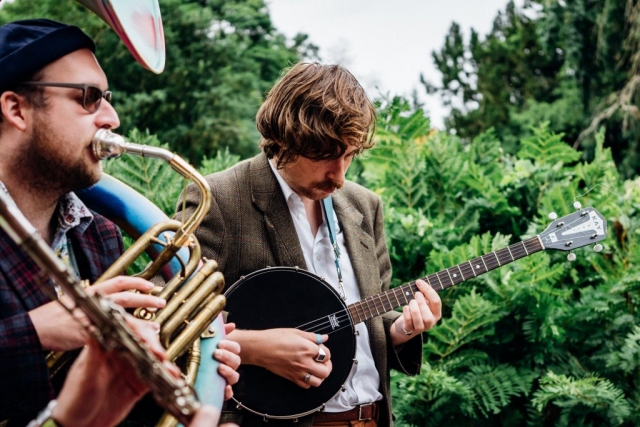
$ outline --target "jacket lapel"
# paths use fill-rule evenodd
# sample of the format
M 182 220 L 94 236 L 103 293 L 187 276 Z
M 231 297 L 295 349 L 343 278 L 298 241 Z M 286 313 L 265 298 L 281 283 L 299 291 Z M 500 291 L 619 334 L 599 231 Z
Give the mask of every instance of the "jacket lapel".
M 363 214 L 352 205 L 340 191 L 336 191 L 333 196 L 334 208 L 344 234 L 346 245 L 356 278 L 361 297 L 362 299 L 379 293 L 379 283 L 376 283 L 375 274 L 376 272 L 372 271 L 372 266 L 377 266 L 377 260 L 375 257 L 375 243 L 373 237 L 363 230 L 362 225 L 364 218 Z
M 252 159 L 250 165 L 251 193 L 252 201 L 263 214 L 270 246 L 275 257 L 277 264 L 281 266 L 296 266 L 306 269 L 306 264 L 300 243 L 288 207 L 278 183 L 264 154 L 260 154 Z

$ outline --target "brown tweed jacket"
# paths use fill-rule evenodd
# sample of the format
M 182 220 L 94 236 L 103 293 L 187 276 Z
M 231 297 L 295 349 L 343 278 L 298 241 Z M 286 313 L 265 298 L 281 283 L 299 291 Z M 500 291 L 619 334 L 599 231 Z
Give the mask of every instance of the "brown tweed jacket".
M 203 250 L 203 256 L 218 261 L 228 288 L 242 276 L 269 266 L 296 266 L 306 268 L 304 257 L 286 202 L 265 155 L 261 154 L 224 171 L 207 177 L 214 198 L 210 211 L 196 233 Z M 343 188 L 334 193 L 333 198 L 335 211 L 345 236 L 345 241 L 355 273 L 362 299 L 388 289 L 391 276 L 391 266 L 383 230 L 382 206 L 379 198 L 372 192 L 352 182 L 346 182 Z M 401 314 L 391 312 L 365 322 L 370 334 L 371 349 L 381 378 L 381 393 L 386 397 L 381 410 L 379 426 L 392 426 L 389 368 L 393 368 L 409 375 L 418 374 L 421 365 L 422 345 L 420 336 L 411 340 L 399 351 L 392 346 L 389 334 L 391 323 Z M 254 425 L 265 425 L 262 420 L 246 412 L 240 412 L 226 404 L 222 421 L 235 422 L 243 426 Z M 198 189 L 191 184 L 181 196 L 177 206 L 181 208 L 186 193 L 186 217 L 192 213 L 200 198 Z M 269 420 L 268 426 L 282 425 L 311 426 L 313 416 L 307 416 L 297 422 Z M 176 219 L 182 218 L 182 212 L 177 212 Z

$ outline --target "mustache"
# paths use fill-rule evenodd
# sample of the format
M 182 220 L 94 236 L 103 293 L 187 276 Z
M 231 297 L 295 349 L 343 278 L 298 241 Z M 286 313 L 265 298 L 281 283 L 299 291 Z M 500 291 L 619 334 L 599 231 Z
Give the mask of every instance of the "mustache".
M 335 189 L 339 189 L 343 187 L 344 182 L 338 182 L 331 180 L 325 180 L 314 185 L 314 188 L 324 191 L 331 191 Z

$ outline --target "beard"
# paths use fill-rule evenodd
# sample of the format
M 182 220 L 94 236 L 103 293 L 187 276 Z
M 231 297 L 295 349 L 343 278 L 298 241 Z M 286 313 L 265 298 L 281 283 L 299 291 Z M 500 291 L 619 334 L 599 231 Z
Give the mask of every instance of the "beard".
M 66 142 L 58 139 L 47 123 L 37 117 L 34 121 L 33 133 L 16 159 L 14 171 L 24 184 L 36 192 L 43 193 L 53 192 L 63 194 L 89 187 L 98 181 L 100 174 L 84 160 L 84 156 L 77 156 L 73 159 L 65 156 L 60 148 Z

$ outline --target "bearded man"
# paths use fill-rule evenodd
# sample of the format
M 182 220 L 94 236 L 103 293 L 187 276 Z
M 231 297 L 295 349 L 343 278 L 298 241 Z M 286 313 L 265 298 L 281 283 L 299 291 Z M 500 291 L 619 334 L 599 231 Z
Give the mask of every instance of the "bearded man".
M 107 79 L 93 53 L 95 49 L 93 41 L 78 28 L 45 19 L 15 21 L 0 28 L 0 190 L 8 194 L 44 239 L 76 275 L 93 282 L 122 254 L 123 246 L 119 229 L 111 222 L 87 208 L 73 192 L 96 183 L 102 174 L 100 161 L 92 154 L 91 141 L 97 130 L 118 128 L 119 119 L 110 102 Z M 57 301 L 53 301 L 41 287 L 41 269 L 0 229 L 0 420 L 9 419 L 9 425 L 25 426 L 56 395 L 45 359 L 47 352 L 73 350 L 86 345 L 86 332 Z M 154 285 L 142 279 L 119 277 L 89 288 L 89 292 L 99 292 L 125 307 L 162 308 L 166 302 L 162 299 L 142 293 L 125 292 L 131 289 L 147 293 Z M 219 360 L 225 363 L 237 356 L 223 348 Z

